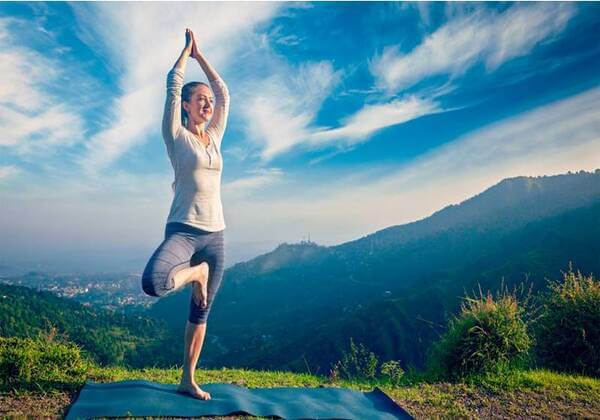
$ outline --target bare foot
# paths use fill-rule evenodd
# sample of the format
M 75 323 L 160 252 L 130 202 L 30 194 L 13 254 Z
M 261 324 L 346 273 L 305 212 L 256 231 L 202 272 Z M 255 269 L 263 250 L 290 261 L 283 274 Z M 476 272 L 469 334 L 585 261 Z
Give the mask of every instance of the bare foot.
M 189 394 L 196 398 L 206 400 L 211 400 L 211 395 L 207 392 L 202 390 L 197 384 L 193 383 L 185 382 L 181 382 L 177 389 L 177 392 Z
M 207 289 L 209 273 L 208 263 L 203 262 L 199 267 L 200 272 L 200 276 L 197 280 L 193 282 L 192 287 L 192 292 L 195 303 L 199 306 L 203 308 L 207 306 Z

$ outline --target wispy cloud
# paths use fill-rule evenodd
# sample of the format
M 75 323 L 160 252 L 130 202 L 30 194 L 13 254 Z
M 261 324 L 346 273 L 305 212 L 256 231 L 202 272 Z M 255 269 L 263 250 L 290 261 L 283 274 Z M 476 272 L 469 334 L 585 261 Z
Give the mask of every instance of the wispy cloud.
M 69 110 L 66 106 L 59 104 L 37 113 L 22 112 L 0 105 L 0 129 L 3 135 L 0 141 L 0 146 L 10 146 L 14 154 L 21 155 L 40 154 L 47 153 L 48 149 L 60 146 L 70 146 L 82 139 L 82 121 L 80 117 Z
M 367 105 L 346 119 L 341 127 L 330 129 L 319 130 L 311 135 L 310 140 L 315 145 L 323 145 L 334 141 L 337 142 L 343 141 L 346 145 L 351 145 L 368 140 L 369 136 L 383 128 L 403 123 L 423 116 L 441 111 L 439 105 L 431 99 L 419 97 L 412 95 L 404 99 L 396 100 L 388 103 Z
M 367 141 L 374 133 L 383 128 L 403 123 L 427 115 L 444 111 L 433 98 L 413 95 L 387 102 L 365 105 L 357 111 L 342 119 L 339 127 L 315 127 L 313 124 L 317 114 L 323 103 L 344 77 L 344 70 L 333 70 L 332 63 L 324 61 L 317 63 L 304 63 L 294 70 L 285 64 L 279 64 L 274 74 L 270 77 L 252 81 L 251 98 L 243 102 L 248 105 L 240 110 L 245 120 L 251 143 L 259 146 L 260 156 L 265 163 L 277 156 L 297 148 L 308 149 L 319 149 L 333 146 L 337 147 L 335 154 L 350 150 L 357 144 Z
M 484 185 L 506 177 L 518 175 L 534 176 L 583 169 L 591 170 L 600 167 L 600 87 L 532 110 L 511 118 L 483 128 L 436 149 L 409 164 L 388 180 L 380 183 L 390 191 L 439 182 L 440 177 L 449 180 L 459 180 L 462 185 L 470 184 L 469 191 L 461 194 L 466 197 L 472 195 Z
M 155 126 L 161 117 L 160 110 L 157 100 L 164 91 L 152 83 L 127 92 L 115 100 L 110 114 L 113 124 L 92 136 L 86 144 L 86 152 L 78 159 L 83 170 L 91 175 L 115 162 L 126 152 L 135 145 L 147 140 L 151 127 Z
M 344 77 L 344 71 L 333 67 L 330 61 L 306 62 L 294 65 L 272 54 L 271 44 L 295 42 L 291 38 L 282 35 L 282 26 L 276 26 L 267 33 L 253 32 L 253 25 L 277 14 L 293 12 L 302 5 L 292 3 L 284 11 L 263 4 L 264 9 L 259 11 L 252 8 L 252 14 L 245 20 L 245 8 L 232 10 L 229 4 L 213 5 L 196 12 L 183 5 L 170 7 L 167 13 L 163 7 L 152 6 L 87 4 L 73 6 L 79 21 L 81 38 L 97 49 L 121 76 L 121 86 L 123 93 L 115 98 L 111 114 L 112 124 L 92 137 L 87 144 L 87 151 L 81 159 L 81 166 L 92 173 L 112 164 L 133 147 L 143 144 L 154 130 L 161 113 L 166 68 L 156 66 L 157 62 L 172 64 L 181 48 L 181 34 L 177 31 L 177 20 L 183 29 L 187 18 L 193 26 L 193 18 L 206 20 L 206 16 L 215 15 L 208 27 L 203 27 L 197 36 L 214 66 L 225 74 L 229 66 L 235 66 L 233 57 L 238 51 L 241 55 L 234 58 L 245 62 L 244 67 L 252 69 L 260 64 L 262 71 L 246 72 L 241 68 L 231 79 L 225 76 L 235 100 L 232 104 L 231 115 L 240 117 L 245 137 L 239 144 L 224 143 L 225 154 L 230 146 L 232 156 L 256 156 L 262 166 L 276 157 L 293 150 L 297 147 L 316 148 L 333 145 L 344 148 L 365 141 L 379 129 L 411 120 L 441 110 L 432 99 L 414 96 L 383 103 L 366 105 L 343 120 L 341 127 L 313 127 L 314 121 L 324 102 Z M 187 66 L 192 75 L 200 75 L 196 66 Z M 234 13 L 224 21 L 216 18 L 224 13 Z M 148 53 L 138 54 L 147 45 L 153 46 Z M 184 7 L 188 16 L 181 21 Z M 146 22 L 155 22 L 150 29 Z
M 600 167 L 600 89 L 596 88 L 491 125 L 462 137 L 394 170 L 390 169 L 387 175 L 374 180 L 365 173 L 358 172 L 348 181 L 334 177 L 330 180 L 321 179 L 318 183 L 302 184 L 302 188 L 291 185 L 288 190 L 303 193 L 244 201 L 244 212 L 237 213 L 233 227 L 243 237 L 255 237 L 265 230 L 280 234 L 280 240 L 299 239 L 309 231 L 316 241 L 332 244 L 349 240 L 388 226 L 410 222 L 422 218 L 447 205 L 460 202 L 478 193 L 505 178 L 519 175 L 532 176 L 555 174 L 583 170 L 592 171 Z
M 428 77 L 438 75 L 460 76 L 476 63 L 483 62 L 488 70 L 492 71 L 511 59 L 528 54 L 538 44 L 559 34 L 576 12 L 576 5 L 569 3 L 535 3 L 531 4 L 517 4 L 502 13 L 481 9 L 467 15 L 461 15 L 451 20 L 424 39 L 418 46 L 408 53 L 402 53 L 398 45 L 385 48 L 382 54 L 371 59 L 370 68 L 380 86 L 388 91 L 397 91 L 413 85 Z
M 432 22 L 432 8 L 437 2 L 421 1 L 416 2 L 390 2 L 389 5 L 393 13 L 397 8 L 400 12 L 404 12 L 408 10 L 415 10 L 419 17 L 419 25 L 423 27 L 427 27 L 431 26 Z
M 0 166 L 0 181 L 1 181 L 19 172 L 19 170 L 16 166 L 12 165 L 8 165 L 10 166 Z
M 267 35 L 271 40 L 277 44 L 288 46 L 292 46 L 300 44 L 305 38 L 302 38 L 294 34 L 281 34 L 284 29 L 283 25 L 278 25 L 272 29 Z
M 49 3 L 33 3 L 27 7 L 38 10 L 35 19 L 0 18 L 0 187 L 2 198 L 0 229 L 9 240 L 0 243 L 0 254 L 21 254 L 29 248 L 65 250 L 68 243 L 114 250 L 116 246 L 140 246 L 150 252 L 160 243 L 172 198 L 172 172 L 160 138 L 160 120 L 164 104 L 166 75 L 183 47 L 183 28 L 194 28 L 203 52 L 225 79 L 232 95 L 230 123 L 223 145 L 226 164 L 221 192 L 231 242 L 290 241 L 310 235 L 316 241 L 330 244 L 350 240 L 384 227 L 419 219 L 450 203 L 457 203 L 509 176 L 550 174 L 599 168 L 599 90 L 592 90 L 504 120 L 468 134 L 457 136 L 494 114 L 496 105 L 503 116 L 510 114 L 511 95 L 490 96 L 471 109 L 472 121 L 454 120 L 448 126 L 416 127 L 427 140 L 427 152 L 399 166 L 394 162 L 407 156 L 390 156 L 383 141 L 359 162 L 354 155 L 321 165 L 309 165 L 360 147 L 384 129 L 482 99 L 464 86 L 471 82 L 469 69 L 487 69 L 490 73 L 517 57 L 538 57 L 536 48 L 563 36 L 574 54 L 596 57 L 583 40 L 585 32 L 564 30 L 581 5 L 564 3 L 524 3 L 491 6 L 468 3 L 450 3 L 445 19 L 437 6 L 391 3 L 371 15 L 394 25 L 392 10 L 415 7 L 398 20 L 410 26 L 399 43 L 432 31 L 410 52 L 399 46 L 386 49 L 370 63 L 379 85 L 373 85 L 360 50 L 330 49 L 325 57 L 321 54 L 328 45 L 310 31 L 322 8 L 305 2 L 217 3 L 72 3 L 67 4 L 74 10 L 78 37 L 90 48 L 87 52 L 73 35 L 71 15 L 55 19 L 62 8 Z M 573 60 L 574 73 L 544 69 L 545 93 L 517 95 L 516 110 L 596 81 Z M 496 92 L 515 78 L 499 70 L 488 85 Z M 185 80 L 206 80 L 198 64 L 189 61 Z M 344 36 L 361 38 L 361 33 L 336 20 Z M 366 39 L 377 52 L 385 36 Z M 539 61 L 519 60 L 541 74 Z M 571 55 L 552 49 L 561 63 Z M 591 16 L 587 24 L 596 23 L 599 17 Z
M 3 42 L 0 48 L 0 72 L 2 76 L 0 84 L 0 147 L 5 149 L 5 153 L 25 159 L 35 156 L 45 155 L 61 147 L 71 146 L 83 140 L 83 120 L 78 111 L 71 105 L 62 101 L 52 91 L 56 86 L 61 84 L 64 73 L 58 61 L 19 42 L 23 37 L 20 32 L 28 23 L 18 19 L 0 19 L 0 38 Z
M 255 144 L 259 145 L 261 158 L 267 161 L 279 154 L 286 152 L 303 142 L 310 136 L 310 124 L 314 119 L 323 102 L 341 78 L 341 72 L 334 70 L 330 62 L 323 61 L 315 63 L 303 63 L 295 69 L 285 63 L 280 63 L 272 76 L 251 82 L 252 87 L 250 98 L 244 100 L 245 106 L 241 111 L 247 127 L 251 141 Z
M 228 199 L 234 200 L 239 199 L 260 191 L 262 189 L 282 181 L 284 176 L 283 171 L 279 168 L 266 168 L 262 169 L 257 169 L 249 172 L 248 176 L 243 177 L 227 183 L 223 184 L 223 195 L 227 195 Z
M 227 75 L 230 62 L 256 24 L 269 19 L 280 6 L 273 2 L 249 4 L 211 3 L 170 3 L 169 7 L 156 3 L 145 4 L 133 3 L 107 4 L 103 3 L 71 4 L 77 18 L 80 38 L 97 51 L 120 78 L 121 93 L 115 97 L 111 116 L 113 123 L 90 139 L 87 145 L 87 151 L 81 160 L 81 166 L 92 172 L 108 167 L 133 147 L 144 142 L 155 130 L 163 109 L 165 79 L 169 69 L 174 63 L 183 47 L 184 39 L 184 28 L 189 27 L 195 31 L 196 38 L 202 51 L 229 84 L 231 80 Z M 188 75 L 197 79 L 206 79 L 198 65 L 190 63 L 187 68 Z

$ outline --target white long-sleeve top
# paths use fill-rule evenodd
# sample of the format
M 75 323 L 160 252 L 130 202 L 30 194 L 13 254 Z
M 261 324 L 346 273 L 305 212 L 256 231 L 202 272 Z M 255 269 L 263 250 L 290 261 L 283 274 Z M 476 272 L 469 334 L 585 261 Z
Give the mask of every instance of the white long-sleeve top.
M 162 125 L 162 133 L 170 160 L 174 170 L 175 178 L 173 185 L 174 195 L 167 222 L 181 222 L 208 231 L 215 232 L 225 229 L 225 225 L 220 192 L 221 176 L 223 165 L 220 147 L 225 130 L 229 111 L 229 94 L 227 86 L 220 77 L 209 82 L 215 97 L 215 104 L 213 116 L 205 130 L 211 142 L 207 148 L 185 127 L 181 124 L 181 97 L 184 75 L 181 70 L 173 68 L 167 75 L 167 95 Z

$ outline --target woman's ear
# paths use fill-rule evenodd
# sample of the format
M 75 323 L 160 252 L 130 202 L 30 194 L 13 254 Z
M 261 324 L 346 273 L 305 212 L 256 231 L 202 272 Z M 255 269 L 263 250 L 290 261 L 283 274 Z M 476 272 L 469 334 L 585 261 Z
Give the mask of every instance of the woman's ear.
M 185 111 L 189 113 L 189 103 L 185 101 L 182 102 L 182 107 L 183 107 Z

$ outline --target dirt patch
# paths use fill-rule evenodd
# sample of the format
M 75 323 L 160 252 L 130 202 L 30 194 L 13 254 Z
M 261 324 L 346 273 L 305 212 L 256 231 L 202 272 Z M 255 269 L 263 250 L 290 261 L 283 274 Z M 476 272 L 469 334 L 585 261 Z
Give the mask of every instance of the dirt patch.
M 12 392 L 4 392 L 0 394 L 0 416 L 29 416 L 40 417 L 61 418 L 66 414 L 66 410 L 75 399 L 79 392 L 34 393 L 30 392 Z
M 393 396 L 395 401 L 417 419 L 427 419 L 433 417 L 458 417 L 503 419 L 534 418 L 555 419 L 568 417 L 583 418 L 600 418 L 600 401 L 590 401 L 584 398 L 551 395 L 543 390 L 537 391 L 512 391 L 494 392 L 476 389 L 458 385 L 440 384 L 417 387 L 407 396 Z

